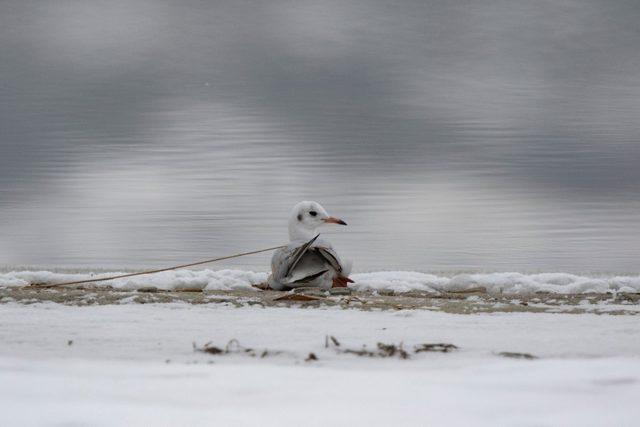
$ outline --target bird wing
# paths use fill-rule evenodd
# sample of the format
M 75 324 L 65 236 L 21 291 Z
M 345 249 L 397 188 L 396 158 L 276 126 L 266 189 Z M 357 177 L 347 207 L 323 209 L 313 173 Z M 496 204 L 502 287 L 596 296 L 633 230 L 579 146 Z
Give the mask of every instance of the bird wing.
M 272 257 L 272 280 L 283 285 L 289 285 L 293 283 L 300 283 L 313 280 L 325 273 L 328 269 L 323 259 L 318 256 L 315 251 L 309 249 L 319 236 L 315 236 L 314 238 L 303 244 L 295 243 L 279 250 L 275 251 Z
M 288 283 L 308 283 L 318 278 L 324 274 L 329 270 L 327 269 L 323 269 L 315 272 L 303 271 L 297 272 L 300 274 L 294 274 L 294 277 L 291 277 L 291 281 Z
M 292 271 L 293 271 L 307 251 L 312 244 L 317 240 L 320 235 L 319 234 L 304 244 L 294 250 L 290 257 L 290 262 L 285 271 L 285 277 L 289 276 Z
M 312 249 L 336 271 L 336 272 L 341 273 L 343 269 L 341 263 L 337 254 L 332 248 L 322 247 L 316 247 Z
M 295 268 L 291 269 L 289 274 L 281 278 L 280 281 L 282 284 L 289 285 L 295 283 L 303 283 L 308 282 L 320 276 L 329 270 L 330 268 L 322 258 L 317 255 L 315 251 L 307 251 L 301 257 Z
M 350 269 L 347 262 L 346 268 L 328 241 L 318 240 L 319 235 L 304 243 L 296 242 L 275 252 L 272 258 L 272 286 L 278 290 L 277 286 L 293 287 L 312 282 L 330 271 L 336 272 L 332 277 L 340 282 L 337 286 L 344 286 L 351 281 L 347 276 Z

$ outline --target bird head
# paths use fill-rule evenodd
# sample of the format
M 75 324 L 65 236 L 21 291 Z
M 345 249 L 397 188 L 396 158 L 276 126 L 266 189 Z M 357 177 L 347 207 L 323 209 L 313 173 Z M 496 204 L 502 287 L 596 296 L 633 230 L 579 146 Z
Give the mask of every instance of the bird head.
M 317 233 L 317 229 L 322 226 L 328 224 L 348 225 L 343 220 L 329 215 L 325 209 L 317 202 L 311 201 L 302 201 L 294 206 L 291 212 L 289 222 L 289 230 L 291 240 L 303 239 L 304 240 L 312 237 Z

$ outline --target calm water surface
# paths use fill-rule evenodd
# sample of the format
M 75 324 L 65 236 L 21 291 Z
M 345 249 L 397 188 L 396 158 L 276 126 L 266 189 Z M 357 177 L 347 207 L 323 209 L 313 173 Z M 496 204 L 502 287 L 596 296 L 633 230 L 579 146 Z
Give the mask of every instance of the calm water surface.
M 553 2 L 404 2 L 392 7 L 376 2 L 181 2 L 172 6 L 158 2 L 10 2 L 0 4 L 0 265 L 11 266 L 126 268 L 168 265 L 275 245 L 287 241 L 286 219 L 293 203 L 312 198 L 349 223 L 349 227 L 326 229 L 341 253 L 354 260 L 356 270 L 490 270 L 639 272 L 640 234 L 640 7 L 634 2 L 575 1 Z M 219 266 L 267 270 L 269 255 L 256 255 Z

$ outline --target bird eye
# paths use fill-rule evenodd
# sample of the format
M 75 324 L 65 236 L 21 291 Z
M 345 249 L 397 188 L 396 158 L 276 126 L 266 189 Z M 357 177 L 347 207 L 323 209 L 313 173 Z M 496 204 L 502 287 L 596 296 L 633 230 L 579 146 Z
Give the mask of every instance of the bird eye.
M 313 217 L 317 216 L 317 212 L 315 211 L 310 211 L 309 214 Z

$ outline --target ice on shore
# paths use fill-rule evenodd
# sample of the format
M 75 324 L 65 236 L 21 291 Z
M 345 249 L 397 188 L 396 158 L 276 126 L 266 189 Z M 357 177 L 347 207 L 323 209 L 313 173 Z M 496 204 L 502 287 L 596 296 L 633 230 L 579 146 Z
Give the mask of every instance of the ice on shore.
M 529 274 L 514 272 L 459 274 L 435 274 L 407 271 L 385 271 L 381 272 L 360 273 L 351 275 L 354 282 L 351 287 L 357 290 L 408 292 L 417 290 L 429 292 L 448 291 L 460 291 L 483 286 L 489 293 L 527 294 L 541 291 L 562 294 L 621 292 L 640 292 L 640 275 L 619 276 L 613 275 L 579 275 L 567 273 L 547 273 Z M 154 286 L 159 289 L 170 290 L 190 289 L 223 290 L 252 289 L 252 285 L 265 282 L 268 276 L 267 272 L 256 272 L 230 269 L 216 270 L 206 269 L 202 270 L 178 270 L 95 283 L 99 285 L 123 289 L 135 289 L 146 286 Z M 112 276 L 125 273 L 77 273 L 71 274 L 46 271 L 12 271 L 0 273 L 0 287 L 23 286 L 30 284 L 48 284 Z
M 619 292 L 640 292 L 640 275 L 634 276 L 586 276 L 567 273 L 547 273 L 529 274 L 514 272 L 476 273 L 472 274 L 438 275 L 417 272 L 391 271 L 389 272 L 363 273 L 354 275 L 355 285 L 359 290 L 384 290 L 391 289 L 397 292 L 406 292 L 414 290 L 431 291 L 461 291 L 481 287 L 485 288 L 489 293 L 526 294 L 543 291 L 552 293 L 567 294 Z

